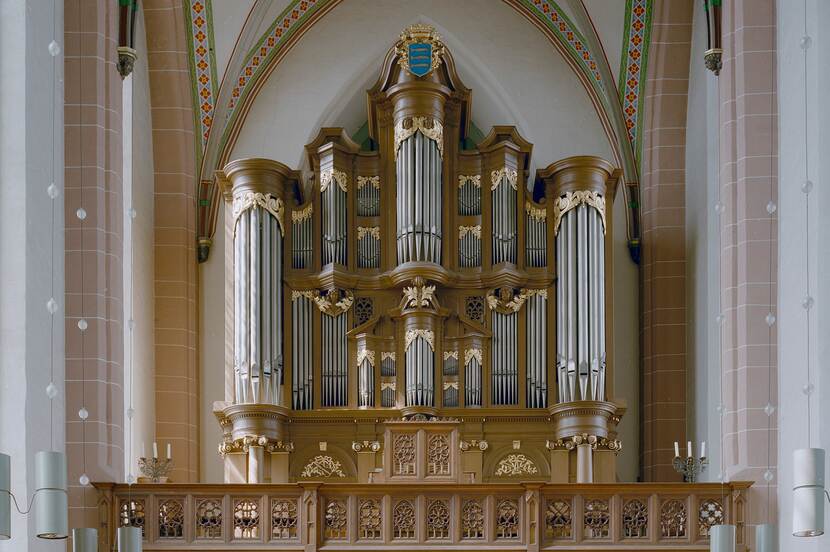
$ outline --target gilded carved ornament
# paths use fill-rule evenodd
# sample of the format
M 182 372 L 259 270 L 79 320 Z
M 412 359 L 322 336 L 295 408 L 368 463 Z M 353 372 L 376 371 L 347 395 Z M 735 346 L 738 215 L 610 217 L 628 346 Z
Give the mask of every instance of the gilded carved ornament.
M 495 190 L 498 186 L 504 182 L 508 182 L 514 190 L 517 190 L 517 183 L 518 175 L 517 170 L 506 167 L 501 167 L 503 168 L 491 171 L 491 191 Z
M 314 300 L 317 295 L 317 290 L 292 290 L 291 294 L 292 302 L 302 297 L 310 300 Z
M 455 351 L 444 351 L 443 356 L 443 358 L 446 362 L 449 358 L 453 358 L 456 360 L 460 359 L 459 358 L 459 353 L 456 349 Z
M 553 441 L 549 439 L 546 443 L 547 450 L 573 450 L 580 445 L 587 444 L 593 449 L 603 449 L 619 453 L 622 449 L 622 442 L 617 439 L 611 439 L 583 433 L 583 434 L 564 438 Z
M 326 478 L 345 478 L 346 476 L 339 461 L 328 455 L 318 455 L 311 459 L 304 467 L 300 475 L 301 478 L 311 478 L 315 477 Z
M 424 339 L 429 345 L 434 352 L 434 333 L 432 330 L 424 329 L 408 329 L 405 335 L 405 350 L 408 350 L 414 340 L 419 337 Z
M 443 385 L 443 389 L 446 390 L 451 388 L 457 390 L 459 389 L 459 384 L 456 380 L 451 382 L 444 382 Z
M 218 451 L 221 456 L 232 453 L 248 453 L 250 446 L 258 446 L 264 448 L 266 452 L 272 453 L 275 452 L 293 452 L 294 447 L 293 443 L 279 440 L 271 439 L 265 436 L 251 435 L 233 440 L 227 439 L 219 444 Z
M 478 361 L 479 365 L 483 365 L 483 359 L 482 350 L 477 348 L 472 348 L 470 349 L 466 349 L 464 353 L 464 365 L 467 366 L 474 357 Z
M 360 240 L 368 235 L 377 240 L 380 240 L 380 229 L 378 225 L 373 227 L 357 227 L 357 239 Z
M 335 182 L 344 193 L 348 191 L 348 177 L 346 173 L 334 168 L 330 168 L 321 172 L 320 177 L 320 189 L 321 193 L 326 191 L 331 183 Z
M 507 477 L 523 475 L 533 475 L 538 474 L 538 469 L 533 461 L 520 453 L 509 454 L 500 461 L 495 472 L 495 476 Z
M 403 288 L 404 306 L 411 308 L 418 308 L 434 306 L 436 302 L 435 291 L 436 285 L 427 285 L 423 278 L 418 277 L 413 280 L 413 286 Z
M 380 176 L 358 176 L 357 179 L 357 186 L 356 186 L 358 190 L 362 189 L 364 186 L 369 185 L 376 189 L 380 188 Z
M 381 389 L 382 391 L 387 389 L 396 390 L 396 383 L 394 382 L 382 382 L 381 385 Z
M 562 219 L 567 212 L 583 204 L 587 205 L 594 208 L 599 212 L 601 218 L 604 234 L 606 229 L 606 213 L 605 198 L 596 191 L 588 190 L 578 190 L 576 191 L 568 192 L 554 201 L 553 211 L 554 221 L 554 234 L 558 233 L 559 227 Z
M 435 142 L 439 151 L 440 156 L 443 158 L 443 127 L 441 122 L 428 116 L 413 116 L 409 117 L 404 117 L 395 123 L 394 132 L 394 144 L 395 158 L 397 159 L 399 148 L 402 142 L 419 131 L 427 138 Z
M 347 291 L 342 294 L 336 290 L 332 290 L 324 296 L 317 292 L 313 298 L 314 301 L 321 313 L 334 317 L 347 312 L 354 302 L 354 298 L 351 292 Z
M 396 53 L 398 56 L 398 63 L 403 69 L 411 72 L 409 56 L 409 46 L 413 44 L 430 44 L 432 47 L 430 53 L 431 57 L 429 70 L 426 74 L 434 70 L 441 65 L 442 61 L 441 57 L 444 52 L 444 46 L 441 40 L 440 36 L 432 26 L 425 24 L 413 24 L 408 27 L 402 32 L 396 45 Z
M 470 450 L 477 449 L 482 452 L 487 450 L 489 447 L 489 443 L 485 440 L 481 440 L 473 439 L 466 441 L 462 440 L 459 444 L 460 449 L 465 452 Z
M 373 452 L 377 452 L 381 450 L 381 445 L 379 441 L 356 441 L 352 443 L 352 450 L 356 452 L 364 452 L 368 451 Z
M 537 207 L 531 202 L 526 202 L 525 206 L 525 210 L 528 216 L 537 221 L 544 221 L 547 217 L 547 213 L 546 209 Z
M 375 352 L 371 350 L 364 349 L 360 349 L 357 353 L 356 365 L 359 367 L 365 360 L 368 360 L 370 366 L 375 367 Z
M 459 226 L 459 239 L 463 239 L 468 233 L 474 236 L 479 239 L 481 238 L 481 229 L 482 231 L 481 225 L 476 225 L 474 226 Z
M 394 363 L 396 359 L 396 353 L 394 352 L 381 352 L 381 361 L 386 361 L 384 360 L 391 359 Z
M 309 203 L 306 207 L 301 210 L 296 210 L 291 212 L 292 219 L 292 223 L 299 223 L 303 222 L 311 217 L 313 212 L 313 204 Z
M 458 175 L 458 187 L 461 188 L 464 184 L 469 183 L 478 188 L 482 187 L 481 186 L 481 175 Z
M 547 299 L 547 289 L 532 289 L 522 288 L 517 295 L 507 288 L 502 288 L 498 296 L 491 294 L 487 295 L 487 302 L 490 309 L 506 314 L 510 314 L 519 311 L 528 298 L 535 296 L 539 296 Z
M 283 219 L 284 205 L 282 199 L 273 196 L 269 193 L 265 194 L 257 192 L 245 192 L 245 193 L 234 196 L 232 204 L 233 224 L 233 231 L 235 236 L 238 220 L 241 215 L 253 207 L 260 207 L 264 209 L 274 217 L 278 221 L 281 234 L 284 235 Z

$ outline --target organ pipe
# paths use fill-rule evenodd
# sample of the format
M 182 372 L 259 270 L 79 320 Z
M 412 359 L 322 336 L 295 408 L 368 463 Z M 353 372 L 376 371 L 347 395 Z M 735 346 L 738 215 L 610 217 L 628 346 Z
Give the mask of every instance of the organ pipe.
M 313 230 L 312 222 L 313 204 L 309 203 L 305 208 L 298 210 L 292 212 L 292 267 L 296 269 L 305 269 L 311 267 L 313 250 L 312 248 Z
M 506 167 L 501 169 L 492 171 L 491 175 L 492 213 L 492 226 L 493 236 L 492 253 L 493 265 L 505 262 L 516 264 L 517 220 L 517 171 Z
M 430 330 L 407 330 L 405 350 L 406 400 L 407 406 L 434 406 L 435 361 L 434 356 L 434 333 Z
M 418 130 L 396 144 L 397 206 L 397 246 L 398 262 L 403 263 L 415 261 L 441 263 L 442 223 L 442 176 L 441 135 L 419 126 Z M 433 128 L 440 128 L 440 123 L 432 120 Z M 426 130 L 433 138 L 425 136 L 422 130 Z M 420 120 L 425 118 L 413 117 L 408 119 Z M 428 123 L 416 123 L 423 126 Z
M 322 359 L 321 376 L 322 380 L 321 403 L 323 407 L 339 407 L 348 405 L 348 369 L 347 346 L 347 314 L 344 312 L 335 316 L 324 313 L 321 318 L 322 342 L 327 345 L 322 348 Z
M 492 346 L 491 395 L 492 405 L 513 405 L 518 404 L 518 371 L 517 348 L 517 313 L 505 314 L 494 310 L 492 317 Z
M 361 407 L 375 407 L 374 395 L 375 383 L 375 355 L 373 351 L 362 349 L 358 353 L 357 357 L 358 379 L 358 405 Z
M 546 290 L 539 290 L 528 298 L 525 309 L 526 323 L 526 369 L 527 379 L 526 386 L 527 408 L 543 408 L 547 406 L 547 297 Z
M 234 404 L 255 403 L 280 405 L 282 401 L 283 359 L 282 351 L 283 335 L 282 305 L 283 299 L 282 275 L 283 267 L 284 204 L 281 195 L 284 181 L 291 173 L 285 166 L 269 162 L 252 169 L 239 163 L 231 163 L 224 170 L 230 181 L 232 204 L 233 292 L 234 325 L 233 336 Z
M 313 322 L 312 318 L 314 306 L 309 292 L 296 292 L 292 293 L 292 407 L 296 410 L 313 410 Z
M 581 400 L 600 401 L 605 400 L 606 339 L 605 334 L 605 241 L 604 197 L 593 191 L 569 192 L 557 200 L 558 218 L 556 232 L 556 255 L 558 270 L 557 293 L 557 379 L 559 386 L 559 402 L 568 402 Z
M 320 186 L 322 210 L 322 265 L 334 263 L 346 266 L 347 261 L 347 195 L 348 177 L 344 172 L 331 168 L 321 172 Z
M 464 362 L 465 378 L 465 406 L 482 406 L 482 353 L 480 349 L 467 349 L 465 352 Z

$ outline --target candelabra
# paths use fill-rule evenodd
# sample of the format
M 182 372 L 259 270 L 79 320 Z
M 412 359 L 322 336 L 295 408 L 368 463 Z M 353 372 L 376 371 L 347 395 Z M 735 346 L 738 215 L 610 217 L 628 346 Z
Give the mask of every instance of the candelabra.
M 698 474 L 702 472 L 708 464 L 708 460 L 705 453 L 705 442 L 701 442 L 701 453 L 699 458 L 692 455 L 692 442 L 687 443 L 687 454 L 685 458 L 680 456 L 679 444 L 675 441 L 674 445 L 675 449 L 675 455 L 673 459 L 673 466 L 675 470 L 683 476 L 685 482 L 694 483 L 697 481 Z
M 673 467 L 678 473 L 682 474 L 685 482 L 692 483 L 696 483 L 698 474 L 703 471 L 708 464 L 708 459 L 704 457 L 699 458 L 691 457 L 691 456 L 684 458 L 677 456 L 673 459 Z
M 163 460 L 157 457 L 151 458 L 139 457 L 138 464 L 141 474 L 145 477 L 139 478 L 153 483 L 162 483 L 167 482 L 169 473 L 172 469 L 172 459 L 168 458 Z

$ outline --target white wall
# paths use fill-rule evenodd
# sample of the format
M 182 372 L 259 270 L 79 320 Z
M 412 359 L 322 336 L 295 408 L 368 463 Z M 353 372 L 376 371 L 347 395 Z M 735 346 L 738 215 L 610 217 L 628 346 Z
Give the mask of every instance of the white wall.
M 717 480 L 720 469 L 720 416 L 716 410 L 720 394 L 720 341 L 715 321 L 719 308 L 719 248 L 718 221 L 714 211 L 718 190 L 718 78 L 705 68 L 700 56 L 691 55 L 686 127 L 686 155 L 685 159 L 687 323 L 688 433 L 690 439 L 697 441 L 706 440 L 710 467 L 700 475 L 703 481 Z M 702 3 L 695 3 L 691 52 L 702 52 L 706 46 L 706 22 Z
M 124 291 L 125 418 L 125 474 L 138 475 L 137 459 L 140 455 L 142 442 L 149 448 L 155 437 L 154 282 L 154 173 L 148 65 L 143 11 L 139 9 L 136 24 L 136 48 L 138 55 L 133 72 L 125 81 L 123 104 L 125 146 L 123 150 L 124 204 Z M 129 420 L 126 413 L 131 403 L 135 412 L 132 422 L 132 445 L 130 446 Z M 135 322 L 131 341 L 128 321 L 131 316 Z M 136 217 L 131 219 L 128 212 L 132 208 L 136 210 Z
M 778 0 L 777 48 L 779 131 L 779 276 L 778 312 L 779 346 L 778 350 L 779 428 L 779 528 L 781 552 L 826 551 L 830 545 L 830 536 L 807 539 L 792 537 L 792 450 L 808 446 L 808 403 L 802 390 L 807 381 L 807 323 L 801 302 L 806 293 L 805 276 L 809 274 L 815 305 L 811 311 L 809 351 L 812 381 L 815 391 L 810 400 L 809 420 L 812 431 L 811 446 L 827 448 L 830 444 L 830 289 L 830 212 L 830 121 L 830 107 L 826 100 L 826 91 L 830 85 L 830 72 L 827 61 L 830 57 L 830 3 L 823 0 L 807 0 L 803 3 L 790 0 Z M 804 53 L 799 44 L 806 25 L 813 44 L 807 51 L 807 71 L 810 79 L 806 83 L 808 114 L 805 118 L 805 98 Z M 809 160 L 809 177 L 814 183 L 813 191 L 807 199 L 800 189 L 805 173 L 805 153 Z M 825 529 L 830 530 L 830 508 L 825 501 Z M 806 226 L 806 200 L 810 203 L 809 227 Z M 808 132 L 807 146 L 804 139 L 805 124 Z
M 65 452 L 64 350 L 63 183 L 63 85 L 58 83 L 56 95 L 54 83 L 63 79 L 63 56 L 51 58 L 46 47 L 54 39 L 63 43 L 63 20 L 62 3 L 4 0 L 0 6 L 0 452 L 11 455 L 12 491 L 25 506 L 34 488 L 32 465 L 36 451 L 52 449 Z M 49 542 L 34 537 L 32 519 L 13 512 L 12 518 L 12 540 L 0 541 L 0 552 L 53 551 L 66 549 L 65 541 Z M 51 295 L 61 307 L 54 316 L 54 333 L 50 332 L 50 315 L 45 307 Z M 44 392 L 51 378 L 60 392 L 52 405 Z M 53 203 L 46 191 L 52 179 L 62 193 Z M 54 377 L 50 376 L 50 358 L 53 358 Z M 50 426 L 54 432 L 50 444 Z

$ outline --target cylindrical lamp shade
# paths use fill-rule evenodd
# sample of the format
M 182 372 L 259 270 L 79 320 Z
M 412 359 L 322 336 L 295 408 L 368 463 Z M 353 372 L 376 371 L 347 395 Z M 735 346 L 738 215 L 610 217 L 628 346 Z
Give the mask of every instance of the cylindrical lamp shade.
M 142 552 L 142 531 L 140 527 L 130 526 L 123 526 L 118 528 L 117 533 L 118 552 Z
M 799 537 L 812 537 L 824 534 L 824 522 L 825 450 L 816 448 L 807 448 L 793 450 L 793 464 L 794 468 L 793 481 L 793 535 Z
M 7 540 L 11 538 L 10 514 L 11 499 L 10 494 L 10 456 L 0 453 L 0 540 Z
M 97 529 L 91 528 L 72 528 L 72 538 L 73 552 L 98 552 L 98 534 Z
M 63 453 L 51 451 L 40 451 L 35 454 L 35 485 L 37 494 L 34 500 L 35 528 L 36 535 L 40 538 L 49 539 L 64 539 L 68 537 L 68 515 L 67 478 L 66 458 Z
M 777 552 L 778 548 L 777 543 L 777 532 L 775 524 L 761 524 L 761 525 L 756 526 L 755 552 Z
M 710 552 L 735 552 L 736 546 L 736 525 L 724 524 L 722 525 L 715 525 L 710 528 Z

